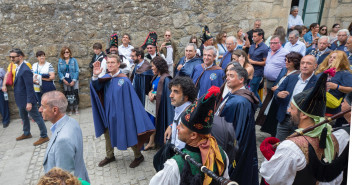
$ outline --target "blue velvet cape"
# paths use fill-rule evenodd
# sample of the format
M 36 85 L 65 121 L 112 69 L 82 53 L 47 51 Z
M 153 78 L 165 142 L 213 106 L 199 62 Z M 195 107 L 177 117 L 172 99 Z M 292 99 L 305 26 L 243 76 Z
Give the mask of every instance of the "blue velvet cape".
M 229 94 L 229 97 L 220 115 L 222 117 L 224 117 L 227 122 L 232 123 L 235 130 L 236 137 L 238 144 L 239 148 L 235 158 L 236 163 L 236 167 L 234 168 L 230 164 L 229 173 L 230 179 L 235 181 L 242 185 L 258 185 L 258 164 L 256 144 L 255 125 L 254 115 L 256 106 L 242 96 L 237 95 Z
M 133 86 L 136 92 L 136 93 L 140 100 L 144 108 L 145 104 L 145 98 L 147 94 L 148 94 L 151 87 L 150 84 L 151 80 L 153 77 L 154 76 L 152 70 L 150 69 L 143 71 L 145 72 L 140 73 L 136 72 L 136 67 L 133 71 Z M 143 61 L 146 62 L 148 61 Z
M 191 77 L 193 71 L 196 65 L 203 63 L 203 60 L 200 58 L 195 57 L 187 62 L 188 63 L 184 64 L 185 62 L 185 57 L 182 57 L 179 62 L 176 66 L 174 74 L 176 75 L 174 76 L 187 76 Z M 183 67 L 178 72 L 177 68 L 179 65 L 183 65 Z
M 213 86 L 221 87 L 224 81 L 225 72 L 219 67 L 218 66 L 214 66 L 206 70 L 201 77 L 200 76 L 204 70 L 203 66 L 200 64 L 201 65 L 197 65 L 194 69 L 191 77 L 194 83 L 197 84 L 198 78 L 200 78 L 197 87 L 199 89 L 198 93 L 199 91 L 198 97 L 200 97 L 207 93 L 208 89 L 212 86 L 215 85 Z
M 102 79 L 106 78 L 106 82 L 99 82 L 99 80 L 92 81 L 90 85 L 91 98 L 96 138 L 99 137 L 104 133 L 105 129 L 109 129 L 109 131 L 112 147 L 116 147 L 120 150 L 125 150 L 129 147 L 133 146 L 137 144 L 137 142 L 140 148 L 143 144 L 142 138 L 147 138 L 155 128 L 152 123 L 132 86 L 132 85 L 129 79 L 125 77 L 117 77 L 111 78 L 110 74 L 105 74 Z

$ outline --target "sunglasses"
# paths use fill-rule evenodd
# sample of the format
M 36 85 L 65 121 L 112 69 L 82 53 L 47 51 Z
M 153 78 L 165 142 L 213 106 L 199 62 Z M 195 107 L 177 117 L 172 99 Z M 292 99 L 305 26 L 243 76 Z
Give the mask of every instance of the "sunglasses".
M 71 53 L 67 51 L 63 52 L 66 54 L 66 53 L 69 54 Z
M 9 58 L 13 59 L 17 57 L 20 57 L 18 56 L 9 56 Z
M 326 31 L 328 29 L 321 29 L 322 31 Z

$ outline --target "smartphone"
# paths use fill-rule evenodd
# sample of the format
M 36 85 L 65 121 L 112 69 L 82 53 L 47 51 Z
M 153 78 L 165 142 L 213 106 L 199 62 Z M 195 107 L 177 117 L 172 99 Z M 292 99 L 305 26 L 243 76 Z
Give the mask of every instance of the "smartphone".
M 165 44 L 166 46 L 171 45 L 171 42 L 168 42 Z

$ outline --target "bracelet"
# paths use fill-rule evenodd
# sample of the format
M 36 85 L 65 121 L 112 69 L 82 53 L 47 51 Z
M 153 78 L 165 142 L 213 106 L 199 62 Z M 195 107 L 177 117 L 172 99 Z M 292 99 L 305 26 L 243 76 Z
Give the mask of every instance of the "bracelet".
M 337 91 L 339 88 L 339 83 L 336 89 Z

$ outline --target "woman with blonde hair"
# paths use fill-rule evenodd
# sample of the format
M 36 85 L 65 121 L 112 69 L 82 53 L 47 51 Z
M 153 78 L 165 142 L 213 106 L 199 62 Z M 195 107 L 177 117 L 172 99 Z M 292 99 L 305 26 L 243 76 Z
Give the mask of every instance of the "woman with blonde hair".
M 50 170 L 50 171 L 40 178 L 38 184 L 36 185 L 89 185 L 89 182 L 85 181 L 80 178 L 75 177 L 75 176 L 68 172 L 60 168 L 56 167 L 55 167 Z
M 218 60 L 220 60 L 221 60 L 223 56 L 227 51 L 226 45 L 225 42 L 227 37 L 227 33 L 223 31 L 221 31 L 218 35 L 217 33 L 216 40 L 216 45 L 214 45 L 218 50 L 219 54 L 218 52 Z M 221 61 L 217 61 L 219 62 Z
M 326 70 L 330 68 L 335 68 L 336 73 L 334 77 L 329 78 L 326 85 L 328 90 L 327 95 L 326 115 L 331 116 L 341 111 L 341 103 L 346 95 L 352 91 L 352 72 L 350 68 L 349 63 L 347 56 L 344 51 L 335 50 L 329 54 L 319 66 L 318 71 L 317 69 L 316 74 L 320 74 Z M 339 122 L 344 119 L 337 119 L 335 125 L 338 126 L 344 122 Z
M 241 28 L 240 27 L 237 31 L 237 33 L 235 37 L 236 37 L 237 47 L 237 49 L 242 49 L 242 50 L 249 47 L 250 45 L 249 38 L 248 40 L 248 35 L 245 33 L 243 33 L 243 29 Z

